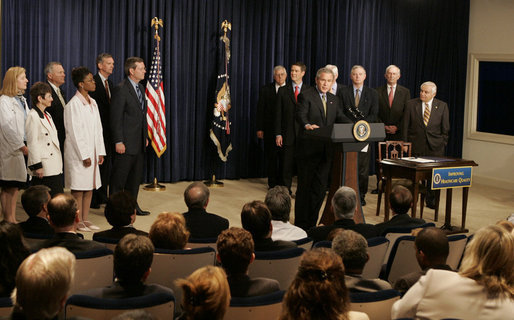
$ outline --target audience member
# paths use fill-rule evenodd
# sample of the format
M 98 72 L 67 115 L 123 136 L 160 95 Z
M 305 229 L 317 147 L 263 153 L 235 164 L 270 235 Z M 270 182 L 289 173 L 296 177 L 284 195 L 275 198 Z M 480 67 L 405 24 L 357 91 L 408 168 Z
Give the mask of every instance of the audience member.
M 184 249 L 188 241 L 190 233 L 186 228 L 185 220 L 182 214 L 176 212 L 172 213 L 160 213 L 150 228 L 149 237 L 156 248 L 174 250 Z
M 308 235 L 316 242 L 327 240 L 328 236 L 333 229 L 342 228 L 355 231 L 363 235 L 366 239 L 378 236 L 375 226 L 368 224 L 356 224 L 353 219 L 357 203 L 357 196 L 355 191 L 349 187 L 343 186 L 336 191 L 332 199 L 332 205 L 334 213 L 335 221 L 332 225 L 324 226 L 320 226 L 312 228 L 308 231 Z
M 280 290 L 278 281 L 272 279 L 262 278 L 250 278 L 248 275 L 248 267 L 255 259 L 253 238 L 251 234 L 247 231 L 240 228 L 232 227 L 229 229 L 225 230 L 218 236 L 217 243 L 217 261 L 220 263 L 227 274 L 228 281 L 232 297 L 247 297 L 263 295 Z
M 25 221 L 18 224 L 24 233 L 41 234 L 51 235 L 55 232 L 48 222 L 48 203 L 51 197 L 49 191 L 50 191 L 48 187 L 44 185 L 38 185 L 30 187 L 24 191 L 21 197 L 21 201 L 23 208 L 30 218 Z
M 140 310 L 131 310 L 123 313 L 111 319 L 114 320 L 157 320 L 157 318 L 150 313 L 148 311 L 139 309 Z
M 500 226 L 504 228 L 509 232 L 513 233 L 514 235 L 514 223 L 510 221 L 506 220 L 501 220 L 496 223 L 496 225 Z
M 55 247 L 41 250 L 29 256 L 20 266 L 16 274 L 16 287 L 12 294 L 12 299 L 14 307 L 12 312 L 11 319 L 24 319 L 31 320 L 52 319 L 57 318 L 57 314 L 63 309 L 72 283 L 73 283 L 75 267 L 75 259 L 74 255 L 64 248 Z
M 410 273 L 399 278 L 394 284 L 394 289 L 404 293 L 418 281 L 420 277 L 426 274 L 429 269 L 453 270 L 446 263 L 449 252 L 449 243 L 446 233 L 440 229 L 433 227 L 428 227 L 420 230 L 416 237 L 415 243 L 416 257 L 418 263 L 422 270 L 417 272 Z
M 272 219 L 271 223 L 273 228 L 272 234 L 271 236 L 273 240 L 281 240 L 292 241 L 302 239 L 307 237 L 307 233 L 302 229 L 290 223 L 291 198 L 286 187 L 282 186 L 276 186 L 268 190 L 265 199 L 265 203 L 271 213 Z
M 106 247 L 94 241 L 83 239 L 82 235 L 77 234 L 76 232 L 79 221 L 79 212 L 75 198 L 69 194 L 60 194 L 49 200 L 48 207 L 49 221 L 55 232 L 54 237 L 44 242 L 37 248 L 47 248 L 55 246 L 60 246 L 67 249 L 73 253 L 105 248 Z
M 231 298 L 229 286 L 227 280 L 226 275 L 222 268 L 213 266 L 205 266 L 193 272 L 190 276 L 185 279 L 178 279 L 175 284 L 183 290 L 183 296 L 181 305 L 184 311 L 178 320 L 222 320 L 228 308 Z
M 100 237 L 119 240 L 128 234 L 147 235 L 149 233 L 136 229 L 133 225 L 136 219 L 136 209 L 137 203 L 133 196 L 128 191 L 120 191 L 113 194 L 108 198 L 104 213 L 107 220 L 112 227 L 111 229 L 94 233 L 93 238 L 95 240 Z
M 153 259 L 154 247 L 149 238 L 145 236 L 133 234 L 126 234 L 120 241 L 116 247 L 114 253 L 114 271 L 116 278 L 113 284 L 107 287 L 94 289 L 84 292 L 85 295 L 102 298 L 113 299 L 121 299 L 133 297 L 138 297 L 160 292 L 165 293 L 173 294 L 173 290 L 157 284 L 144 284 L 151 271 L 151 267 Z
M 395 185 L 392 189 L 389 199 L 390 204 L 392 212 L 392 217 L 389 221 L 377 224 L 376 227 L 379 235 L 382 235 L 387 228 L 394 227 L 414 227 L 419 226 L 425 224 L 425 220 L 417 218 L 413 218 L 408 215 L 408 212 L 411 208 L 413 199 L 412 194 L 409 189 L 401 185 Z
M 366 279 L 361 276 L 365 265 L 368 261 L 370 257 L 367 251 L 368 247 L 367 241 L 363 236 L 352 230 L 342 230 L 334 239 L 332 242 L 332 249 L 342 258 L 346 273 L 345 278 L 345 282 L 347 289 L 351 292 L 373 292 L 390 289 L 392 288 L 388 282 L 380 279 Z
M 206 209 L 209 202 L 210 192 L 207 186 L 201 182 L 194 182 L 187 187 L 184 192 L 184 200 L 188 208 L 188 212 L 183 213 L 186 223 L 187 228 L 191 234 L 191 238 L 214 238 L 218 236 L 222 230 L 229 228 L 229 222 L 227 219 L 211 213 L 207 213 Z
M 282 313 L 279 319 L 284 320 L 311 319 L 336 320 L 345 319 L 354 320 L 369 319 L 365 313 L 350 311 L 350 302 L 347 289 L 345 283 L 345 273 L 343 264 L 341 259 L 336 253 L 329 249 L 325 248 L 317 248 L 306 252 L 303 254 L 298 271 L 284 298 L 282 308 Z
M 241 214 L 241 220 L 243 228 L 251 233 L 254 241 L 255 251 L 273 251 L 297 247 L 296 243 L 290 241 L 278 240 L 272 240 L 271 236 L 273 228 L 271 222 L 271 214 L 267 206 L 261 201 L 252 201 L 244 205 Z
M 466 319 L 512 319 L 514 312 L 514 246 L 514 236 L 502 227 L 493 225 L 482 228 L 476 232 L 473 238 L 466 248 L 459 273 L 445 270 L 431 269 L 414 284 L 401 299 L 393 305 L 391 314 L 393 319 L 400 318 L 433 319 L 451 318 Z
M 24 245 L 22 239 L 22 234 L 17 225 L 4 220 L 0 222 L 0 297 L 9 297 L 15 285 L 15 277 L 17 269 L 22 262 L 29 254 L 29 250 Z

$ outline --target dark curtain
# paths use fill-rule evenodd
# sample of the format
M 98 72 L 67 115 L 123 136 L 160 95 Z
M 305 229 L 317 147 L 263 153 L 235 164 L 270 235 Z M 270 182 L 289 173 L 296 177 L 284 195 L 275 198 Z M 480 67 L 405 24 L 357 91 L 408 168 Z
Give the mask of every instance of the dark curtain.
M 438 85 L 437 97 L 449 103 L 451 122 L 448 155 L 460 157 L 462 141 L 469 10 L 469 0 L 426 0 L 422 1 L 402 0 L 72 0 L 2 0 L 2 73 L 11 66 L 20 65 L 26 68 L 30 83 L 44 79 L 43 68 L 48 61 L 61 61 L 67 74 L 64 90 L 69 98 L 75 93 L 70 74 L 73 67 L 84 65 L 96 73 L 95 58 L 101 52 L 110 52 L 115 60 L 114 83 L 123 79 L 123 61 L 130 56 L 140 56 L 150 65 L 153 35 L 150 20 L 156 16 L 164 20 L 164 27 L 161 31 L 168 149 L 159 160 L 152 149 L 148 149 L 145 169 L 147 182 L 155 176 L 162 182 L 205 179 L 215 172 L 221 178 L 259 177 L 264 175 L 263 148 L 255 133 L 256 109 L 259 87 L 272 80 L 273 65 L 282 64 L 287 68 L 297 60 L 305 62 L 308 67 L 304 82 L 313 84 L 316 70 L 328 63 L 338 65 L 340 72 L 338 82 L 349 84 L 349 69 L 355 64 L 363 65 L 367 71 L 366 86 L 375 87 L 384 84 L 383 72 L 389 64 L 397 64 L 402 70 L 401 84 L 409 88 L 414 96 L 418 96 L 420 83 L 430 80 Z M 221 32 L 220 25 L 225 18 L 232 23 L 230 74 L 232 105 L 232 150 L 225 164 L 220 161 L 208 136 L 215 92 L 217 53 Z

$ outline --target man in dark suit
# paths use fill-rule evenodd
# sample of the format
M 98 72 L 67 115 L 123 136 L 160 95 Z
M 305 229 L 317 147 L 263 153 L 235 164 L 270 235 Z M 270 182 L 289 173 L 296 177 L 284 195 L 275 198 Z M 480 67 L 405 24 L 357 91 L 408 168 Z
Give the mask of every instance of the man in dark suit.
M 412 193 L 405 187 L 400 185 L 396 185 L 391 191 L 389 199 L 393 217 L 389 221 L 377 224 L 376 226 L 378 235 L 383 235 L 384 231 L 388 228 L 393 227 L 416 227 L 426 223 L 423 219 L 413 218 L 408 215 L 408 211 L 412 208 Z
M 54 230 L 50 225 L 48 221 L 48 211 L 47 207 L 50 197 L 49 188 L 43 184 L 30 187 L 24 191 L 21 197 L 21 202 L 24 210 L 29 215 L 29 219 L 24 222 L 18 223 L 24 233 L 41 234 L 49 235 L 54 234 Z
M 352 122 L 344 115 L 340 100 L 329 92 L 334 77 L 332 71 L 327 68 L 320 68 L 316 76 L 316 87 L 302 92 L 299 96 L 298 103 L 297 120 L 301 129 L 298 140 L 297 160 L 298 158 L 298 184 L 295 208 L 295 225 L 307 230 L 316 225 L 319 213 L 325 194 L 328 178 L 333 156 L 333 148 L 331 142 L 321 142 L 308 137 L 306 133 L 308 131 L 330 126 L 337 122 Z
M 402 131 L 403 141 L 412 142 L 412 152 L 413 156 L 431 156 L 440 157 L 445 155 L 445 148 L 448 142 L 448 136 L 450 128 L 449 119 L 449 110 L 446 103 L 435 98 L 437 90 L 436 84 L 432 82 L 426 82 L 421 85 L 420 97 L 408 101 L 403 118 Z M 426 201 L 427 207 L 431 208 L 435 208 L 435 193 L 428 187 Z
M 353 219 L 357 203 L 356 191 L 349 187 L 343 186 L 337 190 L 332 199 L 332 205 L 334 213 L 335 221 L 332 225 L 324 226 L 320 226 L 312 228 L 308 231 L 308 236 L 316 242 L 327 240 L 330 233 L 334 230 L 339 228 L 343 228 L 348 230 L 352 230 L 360 234 L 366 238 L 370 238 L 378 236 L 375 226 L 368 224 L 355 224 Z
M 352 115 L 349 111 L 349 107 L 357 109 L 362 115 L 364 120 L 370 123 L 376 122 L 378 113 L 378 93 L 373 89 L 363 85 L 366 78 L 366 73 L 365 68 L 359 65 L 352 66 L 350 77 L 352 82 L 352 86 L 345 88 L 343 94 L 343 104 L 346 115 L 352 118 Z M 363 206 L 366 204 L 365 197 L 368 188 L 369 172 L 369 163 L 370 159 L 369 148 L 369 144 L 358 153 L 358 167 L 359 189 L 360 201 Z M 361 120 L 360 118 L 352 119 L 355 121 Z
M 217 243 L 217 260 L 222 266 L 226 273 L 232 297 L 248 297 L 264 295 L 275 292 L 280 290 L 279 284 L 277 280 L 265 278 L 250 278 L 248 275 L 248 267 L 255 260 L 254 243 L 252 239 L 252 235 L 247 231 L 240 228 L 233 227 L 225 230 L 218 236 Z
M 334 65 L 330 64 L 328 64 L 324 67 L 330 69 L 334 74 L 334 78 L 330 91 L 333 94 L 342 99 L 343 93 L 343 88 L 345 88 L 346 87 L 342 84 L 337 82 L 338 74 L 338 67 Z
M 139 82 L 145 78 L 146 69 L 144 62 L 140 57 L 129 57 L 125 62 L 125 73 L 127 77 L 119 84 L 114 89 L 112 94 L 110 119 L 111 129 L 111 140 L 115 145 L 115 150 L 112 169 L 109 194 L 122 190 L 126 190 L 130 192 L 137 201 L 139 186 L 142 180 L 145 147 L 148 145 L 148 132 L 146 116 L 147 112 L 147 105 L 145 95 L 145 87 Z M 141 210 L 138 204 L 137 209 L 137 215 L 147 215 L 151 213 Z
M 216 238 L 221 232 L 229 227 L 229 220 L 214 214 L 206 212 L 206 208 L 209 202 L 210 191 L 204 183 L 200 182 L 194 182 L 187 187 L 184 192 L 184 199 L 189 211 L 183 214 L 186 221 L 186 226 L 190 233 L 191 238 Z
M 290 75 L 291 77 L 291 82 L 280 88 L 277 95 L 275 111 L 275 121 L 274 125 L 276 145 L 281 148 L 280 157 L 280 161 L 282 165 L 280 184 L 286 186 L 292 195 L 291 187 L 292 179 L 294 173 L 295 161 L 295 151 L 299 129 L 295 116 L 297 108 L 298 95 L 306 90 L 310 87 L 302 81 L 306 71 L 306 67 L 304 63 L 300 62 L 296 62 L 291 67 Z
M 276 99 L 278 90 L 285 85 L 287 76 L 286 69 L 280 65 L 274 68 L 273 76 L 274 82 L 267 84 L 260 89 L 257 110 L 257 135 L 258 139 L 264 139 L 264 148 L 267 164 L 268 185 L 270 189 L 276 185 L 280 184 L 281 178 L 281 165 L 279 161 L 279 150 L 280 150 L 276 144 L 275 132 L 274 128 Z
M 101 53 L 96 60 L 98 71 L 98 73 L 93 77 L 96 85 L 96 90 L 90 93 L 90 95 L 97 103 L 102 124 L 104 142 L 106 153 L 103 164 L 100 166 L 100 170 L 102 185 L 99 189 L 93 191 L 93 195 L 91 203 L 91 208 L 99 208 L 99 205 L 107 202 L 108 194 L 107 192 L 109 183 L 112 163 L 113 144 L 110 138 L 110 107 L 111 93 L 114 87 L 113 83 L 109 78 L 113 71 L 114 65 L 114 60 L 111 54 L 105 53 Z
M 64 156 L 65 126 L 64 128 L 64 107 L 66 104 L 66 96 L 64 92 L 60 87 L 65 83 L 65 72 L 61 62 L 49 62 L 45 67 L 44 72 L 47 78 L 47 81 L 52 89 L 52 96 L 53 100 L 51 106 L 46 109 L 50 114 L 57 130 L 62 156 Z
M 47 248 L 55 246 L 64 247 L 73 253 L 105 248 L 105 246 L 94 241 L 82 239 L 84 238 L 80 235 L 76 233 L 77 225 L 79 222 L 79 212 L 75 198 L 70 194 L 60 194 L 49 200 L 48 207 L 49 221 L 55 232 L 54 237 L 42 243 L 38 248 Z

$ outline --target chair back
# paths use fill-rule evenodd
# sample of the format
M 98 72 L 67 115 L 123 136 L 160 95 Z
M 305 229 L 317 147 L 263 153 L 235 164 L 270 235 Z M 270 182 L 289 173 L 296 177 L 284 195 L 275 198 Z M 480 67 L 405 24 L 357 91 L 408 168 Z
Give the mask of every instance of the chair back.
M 132 310 L 143 309 L 151 314 L 157 319 L 173 319 L 174 314 L 175 300 L 174 296 L 171 294 L 160 292 L 146 295 L 141 297 L 137 297 L 121 299 L 107 299 L 87 296 L 85 295 L 73 295 L 67 299 L 65 310 L 65 315 L 66 319 L 74 317 L 85 317 L 89 319 L 102 320 L 108 320 L 127 311 Z
M 302 248 L 289 248 L 291 249 L 267 252 L 255 252 L 255 261 L 249 265 L 249 275 L 251 278 L 256 277 L 262 277 L 274 279 L 278 281 L 282 290 L 286 290 L 295 277 L 300 261 L 301 256 L 306 250 Z
M 378 147 L 379 145 L 379 151 L 378 155 L 380 160 L 387 159 L 400 159 L 406 156 L 410 157 L 411 153 L 412 143 L 408 142 L 398 141 L 386 141 L 384 142 L 379 142 Z M 407 146 L 407 150 L 406 152 L 402 149 Z
M 364 268 L 362 273 L 362 277 L 368 279 L 373 279 L 378 278 L 382 267 L 385 255 L 388 249 L 390 244 L 389 240 L 384 237 L 375 237 L 373 238 L 367 239 L 368 245 L 368 249 L 369 259 Z
M 306 250 L 310 250 L 311 249 L 313 244 L 313 240 L 311 238 L 308 237 L 304 238 L 292 241 L 294 242 L 298 245 L 297 246 Z
M 399 278 L 409 273 L 422 271 L 417 261 L 415 254 L 415 236 L 401 236 L 394 242 L 386 267 L 385 276 L 385 280 L 394 285 L 395 281 Z
M 350 298 L 351 302 L 350 307 L 350 311 L 357 311 L 366 313 L 371 320 L 391 320 L 391 310 L 393 303 L 400 299 L 400 293 L 392 289 L 387 290 L 383 290 L 375 292 L 364 292 L 350 293 Z
M 104 287 L 112 284 L 114 278 L 113 259 L 113 252 L 106 248 L 102 249 L 97 249 L 89 251 L 74 253 L 76 260 L 74 282 L 71 287 L 71 295 L 76 293 L 95 288 Z
M 186 243 L 186 248 L 192 248 L 190 249 L 197 248 L 206 247 L 210 247 L 217 251 L 217 247 L 216 242 L 217 242 L 217 238 L 189 238 L 187 245 Z
M 106 247 L 114 252 L 115 248 L 119 241 L 119 239 L 103 237 L 99 236 L 94 236 L 93 239 L 95 241 L 104 244 Z
M 7 316 L 8 316 L 11 314 L 12 310 L 13 307 L 12 302 L 10 297 L 0 297 L 0 317 Z
M 238 320 L 243 319 L 248 320 L 277 319 L 280 315 L 283 297 L 284 297 L 285 291 L 278 291 L 273 293 L 265 295 L 253 297 L 241 298 L 235 297 L 231 299 L 230 305 L 224 317 L 225 320 Z
M 324 241 L 321 241 L 314 243 L 313 248 L 331 248 L 332 246 L 332 241 L 326 240 L 322 240 Z
M 386 229 L 382 234 L 387 239 L 388 239 L 390 244 L 386 253 L 384 257 L 384 264 L 387 263 L 392 247 L 392 246 L 399 237 L 411 234 L 412 230 L 418 228 L 435 227 L 435 223 L 426 223 L 418 226 L 406 227 L 391 227 Z
M 468 239 L 465 235 L 462 234 L 458 235 L 454 235 L 448 236 L 449 246 L 449 254 L 447 258 L 447 263 L 453 270 L 457 270 L 459 267 Z

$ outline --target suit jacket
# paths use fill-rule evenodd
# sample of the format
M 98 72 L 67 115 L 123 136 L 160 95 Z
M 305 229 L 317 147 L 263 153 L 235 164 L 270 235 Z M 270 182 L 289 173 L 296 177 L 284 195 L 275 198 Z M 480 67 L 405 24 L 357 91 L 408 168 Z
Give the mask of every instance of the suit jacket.
M 245 274 L 237 274 L 235 275 L 228 275 L 227 278 L 229 285 L 232 298 L 233 297 L 248 297 L 259 296 L 269 294 L 280 290 L 279 284 L 277 280 L 265 278 L 251 278 Z
M 123 299 L 135 297 L 139 297 L 147 295 L 154 293 L 163 293 L 174 294 L 173 290 L 169 288 L 156 284 L 148 284 L 140 283 L 122 286 L 119 281 L 115 281 L 114 283 L 106 287 L 93 289 L 81 293 L 81 294 L 93 297 L 101 298 L 106 299 Z
M 392 289 L 391 284 L 385 280 L 377 279 L 366 279 L 362 277 L 362 275 L 351 274 L 345 273 L 345 282 L 347 289 L 351 292 L 376 292 L 378 291 Z
M 64 146 L 65 137 L 64 114 L 64 105 L 62 105 L 61 101 L 51 85 L 52 91 L 52 96 L 53 100 L 51 106 L 45 110 L 51 115 L 56 127 L 58 135 L 59 143 L 62 150 Z M 60 91 L 65 103 L 66 103 L 66 96 L 63 90 L 59 88 Z
M 367 122 L 372 123 L 377 121 L 378 111 L 378 96 L 377 92 L 373 89 L 366 86 L 362 86 L 360 96 L 359 104 L 358 109 L 363 114 L 364 118 Z M 353 90 L 353 85 L 344 88 L 342 96 L 345 116 L 346 114 L 351 120 L 352 116 L 348 111 L 348 107 L 355 107 L 355 102 Z
M 386 140 L 402 140 L 401 125 L 402 120 L 407 101 L 411 99 L 410 90 L 402 86 L 397 84 L 394 93 L 393 101 L 391 106 L 389 106 L 389 97 L 387 91 L 388 84 L 386 84 L 376 89 L 378 96 L 379 107 L 378 118 L 378 122 L 382 122 L 386 125 L 393 125 L 397 127 L 397 130 L 395 134 L 386 134 Z
M 113 145 L 122 141 L 125 146 L 125 152 L 130 155 L 135 155 L 145 150 L 148 134 L 146 117 L 147 109 L 146 99 L 144 95 L 145 90 L 142 84 L 138 83 L 143 99 L 143 108 L 141 107 L 135 89 L 127 78 L 115 87 L 112 93 L 110 121 L 111 126 L 111 137 Z
M 313 239 L 313 242 L 317 242 L 326 240 L 330 232 L 335 229 L 340 228 L 348 230 L 352 230 L 362 235 L 367 239 L 378 236 L 379 235 L 374 225 L 366 224 L 356 224 L 353 219 L 340 219 L 335 221 L 332 225 L 322 226 L 315 227 L 310 229 L 307 233 L 309 237 Z
M 375 225 L 377 229 L 378 235 L 382 235 L 384 231 L 388 228 L 393 227 L 412 227 L 419 226 L 425 224 L 425 220 L 417 218 L 412 218 L 406 213 L 404 214 L 397 214 L 392 217 L 389 221 L 380 223 Z
M 207 213 L 205 209 L 192 208 L 188 212 L 182 213 L 186 221 L 186 227 L 191 233 L 190 238 L 214 238 L 218 236 L 223 230 L 228 229 L 229 225 L 229 221 L 227 219 L 211 213 Z
M 402 318 L 433 319 L 453 318 L 467 320 L 512 319 L 514 312 L 514 299 L 502 296 L 494 298 L 489 298 L 483 286 L 472 279 L 462 276 L 458 273 L 451 271 L 431 269 L 412 287 L 407 292 L 400 300 L 394 303 L 391 312 L 392 319 Z
M 82 238 L 76 233 L 63 232 L 61 233 L 56 233 L 53 238 L 47 240 L 40 245 L 37 249 L 47 248 L 56 246 L 63 247 L 67 249 L 72 253 L 89 251 L 97 249 L 104 249 L 105 246 L 97 242 L 90 240 L 86 240 Z
M 292 248 L 296 248 L 297 244 L 291 241 L 284 241 L 280 240 L 274 241 L 270 238 L 265 238 L 267 239 L 260 239 L 254 240 L 255 247 L 254 248 L 255 251 L 277 251 Z
M 144 231 L 138 230 L 132 226 L 126 226 L 122 227 L 114 227 L 108 230 L 103 231 L 94 233 L 93 236 L 93 240 L 97 240 L 98 237 L 121 240 L 124 236 L 128 234 L 132 234 L 148 236 L 148 233 Z
M 110 100 L 107 94 L 104 83 L 103 83 L 99 74 L 93 76 L 96 86 L 96 91 L 88 93 L 97 103 L 99 111 L 102 124 L 104 142 L 106 150 L 111 143 L 110 136 L 111 136 L 110 129 Z M 112 97 L 114 86 L 111 80 L 107 79 L 110 92 Z
M 420 271 L 412 272 L 401 277 L 397 279 L 394 283 L 394 289 L 402 293 L 405 293 L 411 287 L 419 280 L 421 276 L 425 275 L 430 269 L 434 269 L 447 270 L 452 271 L 451 267 L 445 264 L 446 265 L 437 265 L 431 268 L 428 268 Z
M 279 89 L 276 100 L 275 113 L 275 121 L 274 125 L 275 135 L 282 135 L 284 145 L 294 145 L 300 130 L 300 126 L 296 121 L 297 104 L 294 96 L 293 83 L 289 83 Z M 298 99 L 301 93 L 308 91 L 311 87 L 303 82 Z
M 275 81 L 264 86 L 260 89 L 258 102 L 257 107 L 257 131 L 264 131 L 264 139 L 275 139 L 275 132 L 274 128 L 276 100 L 277 94 L 275 87 Z
M 54 234 L 54 230 L 46 219 L 36 216 L 32 217 L 29 217 L 29 219 L 25 221 L 18 224 L 24 233 L 41 234 L 49 235 Z
M 448 136 L 450 128 L 449 119 L 449 110 L 446 103 L 437 99 L 433 99 L 429 121 L 427 126 L 423 125 L 422 102 L 419 98 L 408 100 L 407 105 L 404 113 L 402 133 L 404 141 L 412 142 L 412 152 L 414 156 L 444 156 L 444 151 L 448 141 Z

